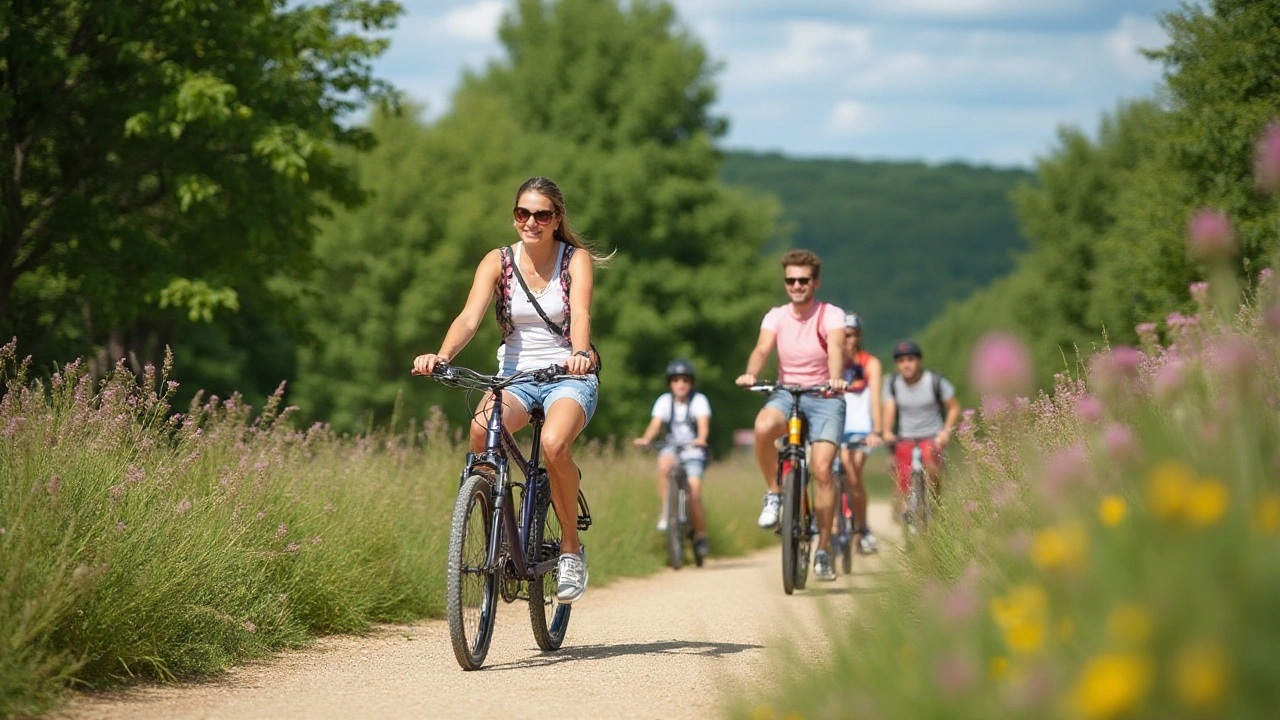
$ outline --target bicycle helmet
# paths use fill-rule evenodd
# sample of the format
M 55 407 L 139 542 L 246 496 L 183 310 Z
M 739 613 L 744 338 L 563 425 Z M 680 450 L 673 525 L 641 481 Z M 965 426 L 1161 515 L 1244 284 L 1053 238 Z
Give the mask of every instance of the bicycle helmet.
M 848 313 L 845 317 L 845 328 L 862 329 L 863 325 L 862 321 L 859 315 L 855 313 Z
M 666 378 L 669 382 L 673 377 L 682 376 L 687 377 L 692 380 L 696 378 L 696 373 L 693 363 L 689 360 L 682 358 L 678 358 L 669 362 L 666 368 Z
M 894 360 L 907 356 L 914 356 L 922 358 L 923 354 L 919 345 L 914 340 L 906 339 L 901 341 L 895 346 L 893 354 Z

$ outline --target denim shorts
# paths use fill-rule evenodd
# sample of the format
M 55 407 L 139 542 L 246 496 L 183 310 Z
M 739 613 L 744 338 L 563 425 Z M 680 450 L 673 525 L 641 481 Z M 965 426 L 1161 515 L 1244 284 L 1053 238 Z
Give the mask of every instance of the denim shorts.
M 843 438 L 843 446 L 855 450 L 868 451 L 866 440 L 870 433 L 858 432 L 845 432 Z
M 679 457 L 679 461 L 683 467 L 685 472 L 688 477 L 700 478 L 704 477 L 707 460 L 706 452 L 693 452 L 687 450 Z M 678 456 L 675 448 L 668 446 L 664 446 L 659 455 Z
M 845 403 L 843 397 L 826 398 L 806 395 L 800 397 L 800 410 L 808 419 L 808 442 L 824 441 L 838 446 L 843 436 L 844 425 Z M 789 417 L 794 397 L 786 391 L 776 391 L 765 404 L 765 408 L 774 408 L 780 411 L 785 417 Z
M 588 375 L 563 378 L 549 382 L 523 381 L 508 386 L 503 390 L 517 400 L 528 413 L 536 407 L 540 407 L 545 411 L 556 401 L 562 398 L 570 398 L 583 408 L 588 424 L 594 414 L 598 401 L 598 377 L 594 375 Z

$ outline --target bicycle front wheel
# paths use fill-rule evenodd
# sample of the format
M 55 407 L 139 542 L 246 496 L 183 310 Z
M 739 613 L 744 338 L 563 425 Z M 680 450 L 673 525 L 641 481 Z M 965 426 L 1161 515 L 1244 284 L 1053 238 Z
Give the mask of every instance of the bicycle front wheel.
M 452 520 L 446 583 L 446 606 L 451 642 L 457 659 L 463 670 L 475 670 L 481 666 L 488 652 L 496 615 L 498 586 L 495 569 L 488 566 L 488 553 L 493 527 L 493 487 L 488 478 L 472 474 L 463 484 L 459 491 Z
M 558 580 L 555 568 L 528 582 L 529 611 L 534 638 L 542 651 L 553 651 L 560 648 L 565 637 L 570 617 L 572 606 L 560 603 L 556 597 Z M 562 529 L 548 495 L 544 494 L 539 498 L 532 529 L 526 550 L 526 557 L 531 566 L 560 557 Z
M 781 535 L 783 584 L 785 593 L 789 595 L 794 593 L 800 562 L 801 532 L 807 532 L 807 528 L 801 528 L 802 516 L 800 489 L 800 472 L 794 460 L 790 468 L 782 479 L 783 485 L 783 492 L 781 512 L 779 524 Z
M 680 496 L 683 486 L 681 470 L 677 469 L 671 472 L 668 478 L 666 512 L 667 518 L 666 543 L 671 567 L 678 570 L 682 567 L 684 556 L 683 537 L 685 530 L 680 513 Z

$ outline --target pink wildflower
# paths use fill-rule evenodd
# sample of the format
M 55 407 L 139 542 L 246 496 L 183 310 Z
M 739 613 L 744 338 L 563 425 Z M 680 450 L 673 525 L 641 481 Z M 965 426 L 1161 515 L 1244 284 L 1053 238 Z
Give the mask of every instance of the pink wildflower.
M 285 552 L 292 553 L 296 552 L 300 549 L 299 545 L 295 542 L 290 542 L 285 548 Z
M 1119 463 L 1127 463 L 1138 459 L 1141 454 L 1141 450 L 1131 429 L 1126 425 L 1116 422 L 1105 429 L 1103 435 L 1103 443 L 1110 458 Z
M 967 657 L 955 653 L 939 658 L 935 670 L 935 680 L 943 695 L 953 697 L 961 694 L 970 688 L 977 678 L 978 674 L 973 661 Z
M 1187 228 L 1189 247 L 1193 256 L 1204 261 L 1226 259 L 1233 255 L 1236 249 L 1234 231 L 1229 220 L 1223 213 L 1214 210 L 1204 209 L 1197 212 L 1189 221 Z
M 1077 416 L 1082 420 L 1090 424 L 1098 422 L 1101 418 L 1103 413 L 1103 407 L 1096 397 L 1089 395 L 1085 395 L 1076 403 L 1075 408 Z
M 1253 346 L 1246 340 L 1238 336 L 1229 336 L 1209 349 L 1207 360 L 1213 374 L 1237 385 L 1246 385 L 1253 375 L 1257 364 L 1257 357 Z
M 1259 138 L 1256 145 L 1254 169 L 1255 179 L 1259 187 L 1269 192 L 1275 192 L 1280 189 L 1280 121 L 1273 120 Z
M 192 502 L 188 499 L 183 499 L 177 506 L 177 510 L 178 514 L 185 514 L 192 506 Z
M 1146 322 L 1136 325 L 1135 330 L 1143 345 L 1154 345 L 1158 343 L 1157 327 L 1155 323 Z
M 321 535 L 315 535 L 311 541 L 313 545 L 321 545 L 323 542 Z
M 55 495 L 59 492 L 61 484 L 58 475 L 54 472 L 46 483 L 46 488 L 49 495 Z
M 1095 383 L 1101 392 L 1110 395 L 1118 394 L 1127 390 L 1137 378 L 1140 365 L 1145 355 L 1139 350 L 1131 346 L 1121 345 L 1096 354 L 1090 359 L 1089 368 L 1090 379 Z
M 1272 269 L 1268 267 L 1269 268 L 1263 268 L 1259 273 L 1257 277 L 1257 282 L 1259 287 L 1267 287 L 1270 285 L 1273 275 Z
M 109 489 L 109 492 L 112 497 L 117 499 L 122 497 L 125 491 L 125 483 L 120 483 L 113 486 Z
M 261 510 L 256 513 L 256 517 L 258 520 L 262 520 L 266 518 L 266 512 Z
M 965 585 L 955 589 L 944 598 L 942 606 L 942 614 L 949 623 L 956 623 L 966 621 L 974 615 L 979 605 L 979 598 L 974 589 Z
M 130 464 L 126 472 L 125 481 L 131 483 L 137 483 L 144 479 L 146 474 L 144 469 L 138 467 Z
M 122 532 L 128 527 L 125 523 L 121 521 L 116 523 L 115 530 L 118 532 Z
M 278 526 L 276 532 L 277 538 L 283 538 L 288 532 L 288 525 L 283 523 Z
M 243 624 L 244 629 L 251 634 L 256 632 L 256 625 L 251 621 L 245 621 Z
M 1197 305 L 1202 308 L 1208 305 L 1209 299 L 1209 286 L 1207 282 L 1199 281 L 1190 284 L 1189 288 L 1190 296 Z
M 1029 390 L 1033 381 L 1033 368 L 1030 356 L 1022 342 L 1014 335 L 1006 333 L 989 333 L 982 338 L 972 354 L 970 365 L 970 377 L 976 389 L 983 395 L 996 395 L 1006 397 L 1024 394 Z
M 1185 381 L 1185 363 L 1180 360 L 1174 360 L 1164 364 L 1156 371 L 1153 382 L 1153 389 L 1158 399 L 1168 401 L 1177 395 L 1183 388 Z
M 1042 491 L 1052 500 L 1056 500 L 1073 484 L 1089 479 L 1091 470 L 1087 453 L 1081 443 L 1075 443 L 1067 448 L 1053 453 L 1046 460 L 1042 483 Z

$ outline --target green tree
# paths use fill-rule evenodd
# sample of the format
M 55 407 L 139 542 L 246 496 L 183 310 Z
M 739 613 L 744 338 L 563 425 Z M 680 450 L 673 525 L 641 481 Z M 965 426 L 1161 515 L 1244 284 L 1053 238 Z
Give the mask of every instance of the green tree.
M 177 326 L 205 322 L 240 307 L 247 293 L 264 310 L 288 304 L 275 279 L 301 274 L 308 267 L 315 220 L 334 202 L 351 205 L 362 197 L 335 151 L 369 146 L 368 130 L 344 126 L 342 118 L 368 102 L 394 101 L 392 88 L 372 76 L 370 62 L 387 44 L 367 34 L 389 28 L 400 9 L 392 0 L 330 0 L 299 5 L 279 0 L 185 1 L 147 4 L 121 0 L 15 0 L 0 7 L 0 332 L 18 334 L 45 357 L 103 350 L 100 359 L 155 356 Z
M 303 353 L 297 403 L 348 428 L 388 415 L 400 393 L 417 416 L 429 402 L 440 402 L 459 418 L 465 409 L 457 397 L 422 381 L 410 382 L 407 371 L 414 354 L 436 350 L 449 322 L 460 310 L 479 258 L 492 248 L 515 241 L 509 217 L 515 188 L 531 175 L 549 175 L 565 190 L 571 220 L 604 253 L 617 252 L 598 272 L 592 329 L 604 358 L 602 402 L 589 430 L 594 435 L 639 433 L 653 399 L 664 387 L 662 371 L 669 358 L 684 354 L 699 363 L 702 385 L 716 403 L 718 440 L 724 443 L 735 424 L 745 423 L 758 400 L 731 386 L 755 338 L 760 318 L 780 294 L 776 268 L 762 259 L 762 247 L 773 231 L 774 202 L 725 187 L 717 178 L 720 156 L 714 145 L 726 122 L 710 114 L 714 69 L 699 44 L 678 27 L 669 4 L 604 0 L 522 1 L 504 20 L 500 32 L 507 56 L 464 80 L 447 115 L 425 129 L 413 121 L 376 117 L 372 130 L 386 145 L 360 164 L 362 176 L 376 196 L 371 205 L 328 223 L 319 246 L 322 265 L 315 278 L 314 328 L 321 342 Z M 488 322 L 458 362 L 491 368 L 498 331 Z

